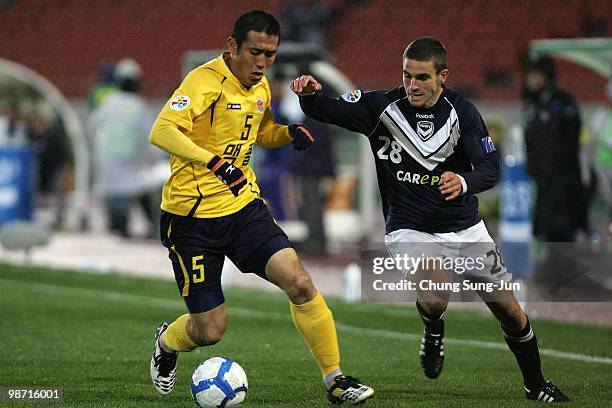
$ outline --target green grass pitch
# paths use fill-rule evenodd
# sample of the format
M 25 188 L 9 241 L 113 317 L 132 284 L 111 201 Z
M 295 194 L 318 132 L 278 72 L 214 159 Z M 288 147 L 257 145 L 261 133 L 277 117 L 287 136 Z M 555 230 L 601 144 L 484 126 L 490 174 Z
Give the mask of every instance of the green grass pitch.
M 2 319 L 0 334 L 0 387 L 62 387 L 65 395 L 61 402 L 27 404 L 0 402 L 0 406 L 141 407 L 193 407 L 188 384 L 192 372 L 203 359 L 217 355 L 231 357 L 242 365 L 248 376 L 250 389 L 243 407 L 327 407 L 318 370 L 291 321 L 286 298 L 283 294 L 233 288 L 225 290 L 229 313 L 229 327 L 223 340 L 218 345 L 179 355 L 177 387 L 167 396 L 158 395 L 150 383 L 149 364 L 155 328 L 160 321 L 171 321 L 185 310 L 173 281 L 81 273 L 0 264 L 0 308 Z M 422 373 L 417 359 L 421 325 L 413 307 L 379 304 L 348 304 L 335 299 L 327 299 L 336 317 L 344 372 L 360 378 L 377 391 L 365 407 L 533 407 L 543 403 L 525 401 L 520 375 L 513 356 L 506 348 L 497 322 L 490 316 L 475 312 L 449 311 L 446 318 L 445 368 L 439 380 L 428 380 Z M 545 375 L 570 395 L 577 406 L 609 407 L 612 399 L 612 329 L 534 319 L 533 324 L 539 339 Z

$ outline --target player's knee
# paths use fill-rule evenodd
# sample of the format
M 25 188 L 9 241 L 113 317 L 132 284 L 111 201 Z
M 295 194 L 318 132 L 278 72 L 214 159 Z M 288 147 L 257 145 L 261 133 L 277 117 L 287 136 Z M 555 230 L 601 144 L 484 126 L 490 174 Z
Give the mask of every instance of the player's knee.
M 433 316 L 441 316 L 445 311 L 447 307 L 448 303 L 447 301 L 437 299 L 434 297 L 433 299 L 421 300 L 419 301 L 424 309 L 428 315 Z
M 207 319 L 199 318 L 192 319 L 193 325 L 189 333 L 195 343 L 199 346 L 206 346 L 218 343 L 223 337 L 227 325 L 227 321 L 224 314 L 220 316 L 207 316 Z
M 193 340 L 199 346 L 206 346 L 213 345 L 219 342 L 222 338 L 224 334 L 225 329 L 221 327 L 217 326 L 208 327 L 200 328 L 196 331 L 195 336 Z
M 289 282 L 285 289 L 288 296 L 293 303 L 298 304 L 304 303 L 312 299 L 316 293 L 313 283 L 308 273 L 302 270 L 300 272 L 295 274 L 289 278 Z
M 302 267 L 297 255 L 293 249 L 287 249 L 278 252 L 269 260 L 266 273 L 269 279 L 287 294 L 292 303 L 297 304 L 301 304 L 313 299 L 316 294 L 316 290 L 309 275 Z
M 525 314 L 521 308 L 517 305 L 516 307 L 509 308 L 505 310 L 507 318 L 506 317 L 506 322 L 501 322 L 506 326 L 511 329 L 515 331 L 519 331 L 523 329 L 527 322 L 527 318 Z

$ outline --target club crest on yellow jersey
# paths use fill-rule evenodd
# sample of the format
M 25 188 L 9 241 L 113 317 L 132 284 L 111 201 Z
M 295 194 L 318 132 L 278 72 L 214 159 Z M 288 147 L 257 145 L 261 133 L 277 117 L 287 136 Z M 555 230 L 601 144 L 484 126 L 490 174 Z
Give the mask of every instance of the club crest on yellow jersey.
M 258 97 L 256 101 L 256 105 L 259 112 L 263 112 L 265 108 L 265 104 L 262 98 L 260 97 Z

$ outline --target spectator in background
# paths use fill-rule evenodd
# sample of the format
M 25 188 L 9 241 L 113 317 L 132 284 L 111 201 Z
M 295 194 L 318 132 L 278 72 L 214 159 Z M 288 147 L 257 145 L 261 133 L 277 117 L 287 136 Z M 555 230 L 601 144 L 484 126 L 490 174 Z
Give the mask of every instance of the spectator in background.
M 310 129 L 316 141 L 307 151 L 297 152 L 289 152 L 288 170 L 295 188 L 295 201 L 298 218 L 306 223 L 308 230 L 307 238 L 298 244 L 300 251 L 316 255 L 324 255 L 327 251 L 327 238 L 324 227 L 324 211 L 328 196 L 328 185 L 324 181 L 330 181 L 335 175 L 335 170 L 333 158 L 333 142 L 331 137 L 333 131 L 328 124 L 314 120 L 304 115 L 299 103 L 299 98 L 291 92 L 283 101 L 283 111 L 295 121 L 301 121 Z M 299 71 L 308 72 L 307 67 L 302 67 Z
M 592 156 L 593 165 L 597 178 L 599 181 L 599 186 L 606 199 L 609 214 L 608 223 L 608 229 L 610 234 L 612 234 L 612 78 L 610 78 L 606 84 L 605 90 L 607 98 L 607 104 L 596 111 L 592 116 L 591 125 L 593 136 L 590 152 Z
M 257 180 L 261 190 L 262 196 L 266 199 L 276 220 L 283 221 L 287 219 L 287 211 L 284 192 L 287 182 L 287 166 L 293 150 L 290 146 L 283 146 L 272 149 L 258 149 L 258 156 L 259 158 L 257 163 L 259 167 Z M 272 97 L 271 102 L 271 110 L 274 117 L 274 121 L 279 124 L 289 124 L 288 119 L 283 115 L 281 107 L 281 101 L 286 96 L 283 91 L 283 84 L 284 78 L 280 73 L 276 73 L 270 80 L 270 88 Z
M 327 195 L 324 188 L 323 181 L 335 177 L 335 169 L 333 165 L 331 131 L 330 126 L 307 117 L 303 121 L 318 142 L 313 144 L 309 150 L 298 152 L 291 152 L 291 157 L 289 161 L 289 170 L 297 184 L 301 198 L 300 219 L 304 220 L 308 227 L 308 238 L 300 244 L 299 249 L 304 252 L 314 254 L 326 254 L 326 245 L 327 241 L 324 226 L 324 211 Z
M 535 182 L 537 189 L 533 227 L 533 233 L 547 242 L 573 242 L 579 229 L 587 230 L 587 215 L 579 161 L 579 141 L 581 126 L 579 107 L 573 96 L 557 87 L 554 62 L 548 56 L 529 62 L 526 68 L 525 79 L 522 95 L 524 104 L 524 123 L 528 173 Z
M 309 0 L 305 2 L 292 2 L 287 5 L 283 13 L 283 25 L 287 32 L 285 36 L 286 41 L 303 42 L 324 46 L 326 45 L 326 28 L 332 16 L 332 10 L 326 5 L 319 0 Z
M 88 100 L 90 112 L 98 108 L 105 99 L 111 94 L 117 91 L 117 86 L 114 79 L 115 63 L 108 61 L 103 61 L 98 68 L 98 81 L 90 90 L 88 96 Z M 93 157 L 95 154 L 92 140 L 90 138 L 88 147 L 90 156 Z M 94 174 L 90 174 L 89 180 L 88 180 L 90 187 L 93 187 L 94 179 Z
M 106 61 L 99 66 L 98 75 L 99 82 L 93 86 L 89 93 L 89 100 L 90 108 L 94 109 L 100 106 L 103 101 L 111 94 L 117 90 L 117 86 L 114 81 L 114 73 L 115 67 L 113 63 Z
M 117 65 L 115 71 L 115 81 L 119 87 L 118 91 L 108 96 L 92 114 L 90 121 L 90 131 L 94 138 L 94 191 L 102 197 L 110 219 L 110 231 L 128 237 L 128 218 L 130 203 L 140 204 L 150 224 L 149 237 L 156 236 L 160 188 L 168 174 L 158 175 L 153 169 L 160 159 L 160 151 L 149 144 L 148 137 L 154 118 L 144 98 L 139 95 L 142 73 L 140 66 L 132 59 L 123 59 Z
M 329 125 L 305 117 L 299 105 L 299 99 L 292 93 L 284 91 L 289 88 L 282 73 L 277 73 L 270 82 L 272 97 L 271 108 L 276 122 L 282 124 L 297 122 L 304 122 L 317 141 L 308 150 L 297 152 L 289 146 L 272 149 L 261 149 L 260 169 L 258 173 L 258 180 L 263 196 L 270 205 L 276 220 L 286 220 L 296 216 L 305 222 L 308 228 L 308 235 L 304 242 L 294 242 L 295 246 L 302 252 L 313 254 L 325 254 L 327 241 L 324 229 L 323 216 L 327 196 L 323 185 L 323 181 L 334 176 L 335 172 L 332 159 L 332 144 Z M 287 194 L 288 190 L 296 194 Z
M 490 189 L 482 192 L 478 194 L 479 206 L 479 212 L 483 218 L 493 238 L 498 235 L 498 226 L 500 215 L 500 201 L 501 189 L 499 183 Z M 504 157 L 502 149 L 504 144 L 502 139 L 504 128 L 502 118 L 495 116 L 489 116 L 484 118 L 486 127 L 493 142 L 497 149 L 498 155 L 501 159 Z M 503 171 L 503 166 L 500 170 Z
M 36 154 L 38 162 L 38 188 L 41 193 L 46 194 L 54 194 L 61 188 L 62 180 L 66 167 L 70 162 L 72 158 L 70 145 L 61 120 L 54 116 L 44 114 L 37 110 L 32 113 L 28 118 L 28 139 Z
M 27 134 L 31 147 L 35 153 L 38 166 L 37 177 L 38 191 L 40 195 L 40 204 L 57 208 L 53 223 L 54 228 L 61 226 L 64 217 L 65 201 L 65 181 L 72 158 L 71 146 L 65 132 L 62 120 L 52 112 L 46 112 L 40 105 L 27 118 L 28 129 Z
M 27 145 L 26 128 L 25 123 L 22 121 L 18 105 L 16 101 L 8 101 L 5 106 L 0 107 L 0 148 L 15 147 L 23 147 Z
M 117 86 L 114 81 L 114 75 L 115 65 L 111 62 L 106 61 L 99 65 L 98 74 L 98 80 L 100 81 L 93 86 L 89 93 L 89 103 L 91 108 L 94 109 L 98 107 L 108 96 L 117 90 Z

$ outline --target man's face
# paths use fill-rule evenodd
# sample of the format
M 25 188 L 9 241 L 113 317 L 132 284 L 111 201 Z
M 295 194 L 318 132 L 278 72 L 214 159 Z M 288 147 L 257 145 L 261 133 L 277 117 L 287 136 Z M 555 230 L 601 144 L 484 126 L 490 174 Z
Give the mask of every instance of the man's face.
M 279 37 L 274 35 L 269 35 L 263 32 L 249 31 L 246 39 L 239 48 L 235 39 L 231 37 L 228 38 L 228 48 L 230 49 L 231 57 L 230 68 L 233 73 L 245 87 L 250 87 L 258 83 L 263 77 L 264 73 L 274 62 L 279 43 Z
M 410 105 L 421 108 L 430 108 L 435 104 L 442 93 L 444 84 L 448 75 L 448 71 L 446 68 L 437 74 L 433 60 L 421 61 L 406 58 L 403 62 L 403 82 L 408 98 Z
M 547 79 L 543 72 L 536 69 L 532 69 L 526 73 L 525 79 L 525 83 L 528 90 L 535 93 L 539 93 L 546 85 Z

